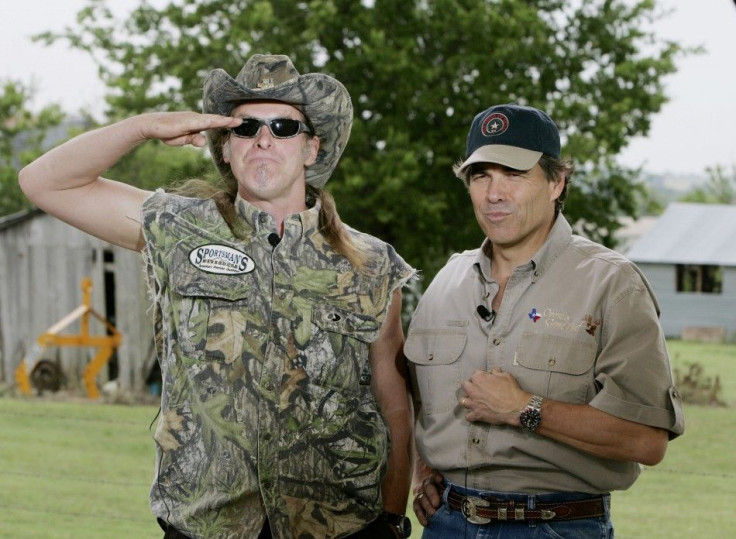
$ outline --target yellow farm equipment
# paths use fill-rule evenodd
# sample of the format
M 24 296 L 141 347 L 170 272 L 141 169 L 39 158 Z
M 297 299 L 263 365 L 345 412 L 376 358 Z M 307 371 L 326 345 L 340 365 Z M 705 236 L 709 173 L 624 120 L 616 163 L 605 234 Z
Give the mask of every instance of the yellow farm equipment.
M 92 280 L 86 277 L 82 281 L 82 293 L 84 302 L 38 337 L 32 350 L 21 362 L 15 372 L 16 383 L 22 393 L 28 395 L 32 393 L 31 385 L 32 381 L 43 380 L 44 377 L 52 376 L 52 363 L 42 358 L 44 350 L 49 347 L 90 347 L 97 348 L 97 353 L 84 369 L 82 377 L 88 398 L 99 398 L 100 394 L 96 382 L 96 376 L 108 361 L 121 342 L 121 334 L 109 321 L 91 308 Z M 105 326 L 109 333 L 104 335 L 90 335 L 90 325 L 91 317 L 95 318 Z M 60 334 L 63 329 L 80 318 L 80 332 L 76 334 Z

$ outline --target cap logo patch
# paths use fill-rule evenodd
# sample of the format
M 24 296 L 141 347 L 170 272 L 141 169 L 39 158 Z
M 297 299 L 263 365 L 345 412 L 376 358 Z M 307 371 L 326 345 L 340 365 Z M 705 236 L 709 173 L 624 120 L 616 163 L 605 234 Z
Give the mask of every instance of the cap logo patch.
M 198 247 L 192 250 L 189 255 L 189 261 L 195 267 L 205 272 L 224 275 L 236 275 L 249 273 L 255 269 L 254 261 L 246 254 L 229 246 L 217 244 L 206 244 Z
M 504 114 L 497 112 L 490 114 L 483 119 L 481 126 L 481 131 L 484 136 L 495 136 L 503 133 L 509 128 L 509 120 Z

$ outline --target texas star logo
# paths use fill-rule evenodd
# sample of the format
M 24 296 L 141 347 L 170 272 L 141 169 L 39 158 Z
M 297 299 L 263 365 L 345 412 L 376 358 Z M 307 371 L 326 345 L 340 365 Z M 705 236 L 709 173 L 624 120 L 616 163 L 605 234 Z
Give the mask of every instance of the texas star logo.
M 246 254 L 229 246 L 217 244 L 208 244 L 197 247 L 189 253 L 189 261 L 195 267 L 205 272 L 210 273 L 226 275 L 236 275 L 249 273 L 255 269 L 254 261 Z
M 531 312 L 529 313 L 528 314 L 529 318 L 535 323 L 539 320 L 541 319 L 542 315 L 537 312 L 536 308 L 533 308 Z
M 481 133 L 485 136 L 493 136 L 502 134 L 509 128 L 509 120 L 504 114 L 496 112 L 490 114 L 483 119 L 481 126 Z

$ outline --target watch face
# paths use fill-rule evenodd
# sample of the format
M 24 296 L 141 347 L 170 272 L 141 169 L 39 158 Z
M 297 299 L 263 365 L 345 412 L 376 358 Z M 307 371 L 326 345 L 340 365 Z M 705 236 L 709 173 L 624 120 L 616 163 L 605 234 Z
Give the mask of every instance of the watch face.
M 541 422 L 541 414 L 538 409 L 531 408 L 527 408 L 521 412 L 519 419 L 521 425 L 528 429 L 533 431 L 537 429 Z
M 389 513 L 384 511 L 382 514 L 382 518 L 388 523 L 396 528 L 402 537 L 407 538 L 411 535 L 412 529 L 411 520 L 404 515 Z
M 400 520 L 397 526 L 402 537 L 407 538 L 411 535 L 412 528 L 411 521 L 408 517 L 404 516 Z

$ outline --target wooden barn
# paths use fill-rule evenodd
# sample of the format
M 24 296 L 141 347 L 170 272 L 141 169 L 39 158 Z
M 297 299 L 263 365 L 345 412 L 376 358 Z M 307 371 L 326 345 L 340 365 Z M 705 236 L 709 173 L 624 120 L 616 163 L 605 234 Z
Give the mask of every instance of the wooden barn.
M 696 338 L 718 341 L 736 339 L 736 205 L 725 205 L 682 203 L 672 203 L 651 229 L 637 240 L 625 254 L 640 267 L 654 288 L 661 308 L 661 322 L 667 337 Z
M 39 210 L 28 210 L 0 218 L 0 360 L 0 382 L 13 385 L 15 370 L 24 357 L 33 352 L 36 339 L 82 304 L 82 279 L 88 276 L 92 283 L 90 307 L 113 324 L 122 335 L 121 344 L 97 377 L 98 385 L 116 378 L 121 390 L 135 394 L 149 393 L 148 385 L 157 368 L 153 347 L 151 318 L 141 255 L 107 243 L 84 233 Z M 54 346 L 44 349 L 43 357 L 57 363 L 63 376 L 64 387 L 84 394 L 81 378 L 83 371 L 97 350 L 89 347 Z M 105 335 L 107 328 L 96 320 L 90 320 L 89 333 Z M 80 322 L 73 322 L 62 333 L 79 333 Z

